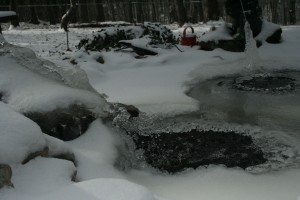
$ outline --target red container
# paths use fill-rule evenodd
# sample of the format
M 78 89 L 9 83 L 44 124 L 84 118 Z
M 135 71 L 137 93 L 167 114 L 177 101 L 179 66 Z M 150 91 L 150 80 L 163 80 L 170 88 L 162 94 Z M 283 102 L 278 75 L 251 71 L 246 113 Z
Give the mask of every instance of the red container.
M 186 33 L 186 32 L 189 27 L 192 31 L 192 34 L 194 34 L 194 29 L 190 26 L 189 26 L 185 28 L 183 32 L 183 37 L 181 39 L 181 45 L 186 46 L 194 46 L 196 43 L 196 35 L 187 36 Z

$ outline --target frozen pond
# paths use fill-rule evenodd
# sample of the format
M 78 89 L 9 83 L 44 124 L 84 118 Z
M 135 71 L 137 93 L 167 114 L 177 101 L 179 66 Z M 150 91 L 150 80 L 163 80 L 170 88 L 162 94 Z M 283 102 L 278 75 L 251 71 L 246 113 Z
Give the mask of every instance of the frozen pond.
M 238 200 L 243 199 L 270 200 L 297 199 L 300 190 L 299 151 L 300 138 L 299 133 L 300 123 L 299 94 L 297 89 L 281 94 L 236 90 L 231 84 L 238 78 L 241 70 L 238 61 L 245 56 L 237 53 L 230 53 L 219 50 L 211 52 L 203 52 L 196 49 L 186 48 L 185 53 L 181 53 L 176 50 L 165 52 L 158 56 L 136 61 L 131 55 L 112 52 L 102 52 L 96 55 L 103 55 L 106 61 L 105 65 L 94 64 L 88 56 L 83 53 L 82 61 L 78 59 L 78 66 L 85 70 L 93 86 L 98 92 L 107 94 L 109 101 L 132 104 L 144 111 L 148 109 L 153 113 L 167 110 L 169 115 L 140 118 L 137 122 L 143 130 L 152 129 L 163 132 L 171 131 L 189 131 L 192 127 L 201 130 L 232 130 L 254 136 L 256 144 L 261 146 L 271 159 L 267 165 L 261 166 L 262 172 L 258 169 L 246 171 L 239 168 L 227 168 L 223 166 L 217 166 L 201 167 L 195 170 L 190 169 L 174 175 L 158 173 L 153 169 L 141 166 L 125 171 L 118 170 L 114 166 L 116 151 L 116 130 L 108 127 L 99 120 L 94 123 L 85 135 L 70 143 L 79 161 L 77 168 L 80 181 L 98 178 L 117 178 L 126 179 L 144 186 L 151 190 L 155 194 L 171 200 L 210 199 Z M 34 49 L 37 55 L 62 65 L 70 65 L 69 60 L 63 60 L 68 56 L 76 58 L 76 54 L 82 52 L 66 52 L 67 56 L 60 54 L 65 50 L 65 33 L 55 30 L 30 30 L 19 31 L 6 31 L 7 40 L 19 45 Z M 276 48 L 265 43 L 261 50 L 265 60 L 281 60 L 293 67 L 300 63 L 299 56 L 299 31 L 285 31 L 287 41 Z M 189 81 L 188 73 L 192 72 L 196 68 L 204 78 L 192 84 L 188 96 L 184 94 L 184 81 Z M 73 29 L 70 35 L 73 51 L 76 51 L 74 47 L 85 34 L 90 34 L 93 30 L 79 30 Z M 23 184 L 29 188 L 24 193 L 29 195 L 18 199 L 32 199 L 37 184 Z M 54 173 L 50 167 L 44 169 L 52 177 Z M 182 114 L 175 112 L 183 108 L 187 108 Z M 298 80 L 298 73 L 292 73 L 293 78 Z M 28 176 L 36 177 L 33 169 Z M 207 66 L 206 63 L 216 63 L 216 66 Z M 282 51 L 291 52 L 287 55 L 282 55 Z M 48 179 L 54 186 L 56 180 Z M 136 121 L 130 120 L 132 126 Z M 197 110 L 189 108 L 194 108 L 194 102 Z M 17 199 L 13 197 L 4 199 Z

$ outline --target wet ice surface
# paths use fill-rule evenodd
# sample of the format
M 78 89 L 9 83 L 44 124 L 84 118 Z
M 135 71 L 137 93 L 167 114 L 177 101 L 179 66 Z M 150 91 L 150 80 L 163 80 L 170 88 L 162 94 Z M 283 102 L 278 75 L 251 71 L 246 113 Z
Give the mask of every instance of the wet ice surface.
M 143 114 L 138 118 L 132 119 L 128 122 L 126 114 L 117 117 L 114 122 L 116 125 L 127 131 L 138 132 L 139 134 L 144 136 L 163 133 L 181 133 L 188 132 L 192 130 L 204 131 L 227 132 L 234 132 L 242 135 L 251 136 L 253 139 L 253 143 L 263 151 L 265 157 L 268 161 L 263 164 L 246 168 L 246 171 L 253 173 L 260 173 L 267 172 L 284 168 L 296 167 L 300 165 L 299 136 L 295 141 L 295 134 L 298 132 L 288 131 L 281 131 L 275 127 L 268 126 L 268 123 L 258 125 L 249 123 L 251 117 L 247 118 L 243 116 L 238 119 L 246 121 L 237 121 L 233 122 L 232 119 L 228 118 L 224 110 L 218 110 L 211 107 L 208 112 L 204 109 L 197 112 L 173 116 L 168 118 L 159 116 L 148 116 Z M 123 136 L 129 147 L 127 157 L 123 163 L 118 163 L 123 169 L 134 168 L 142 169 L 140 168 L 150 167 L 144 162 L 143 152 L 140 150 L 136 151 L 134 143 L 127 136 Z
M 274 65 L 274 70 L 266 70 L 248 69 L 248 59 L 244 60 L 228 63 L 224 67 L 230 65 L 242 65 L 246 66 L 246 70 L 241 70 L 225 74 L 222 76 L 217 76 L 206 79 L 195 78 L 191 83 L 187 91 L 187 95 L 199 101 L 199 112 L 205 120 L 202 124 L 208 123 L 212 124 L 212 127 L 222 124 L 220 129 L 223 130 L 227 126 L 234 130 L 251 135 L 255 140 L 256 144 L 261 147 L 268 160 L 266 164 L 247 169 L 253 173 L 273 170 L 277 170 L 283 168 L 300 166 L 300 136 L 299 132 L 300 126 L 300 71 L 286 70 L 283 63 L 281 67 Z M 273 63 L 262 59 L 261 61 L 268 69 Z

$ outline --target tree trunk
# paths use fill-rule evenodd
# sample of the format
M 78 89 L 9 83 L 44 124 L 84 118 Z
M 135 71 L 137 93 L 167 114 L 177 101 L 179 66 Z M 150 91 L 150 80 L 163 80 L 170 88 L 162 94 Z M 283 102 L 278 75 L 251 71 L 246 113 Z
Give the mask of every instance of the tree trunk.
M 80 0 L 79 3 L 79 20 L 82 24 L 83 23 L 89 22 L 88 10 L 87 1 L 88 0 Z
M 112 0 L 110 0 L 109 3 L 110 12 L 111 16 L 111 20 L 114 21 L 115 21 L 115 14 L 114 1 Z
M 31 14 L 31 18 L 29 22 L 30 23 L 35 24 L 39 24 L 39 22 L 37 14 L 34 6 L 31 6 L 30 8 Z M 36 3 L 36 2 L 32 0 L 30 0 L 29 3 L 31 5 L 37 4 Z
M 49 19 L 49 21 L 51 25 L 55 25 L 55 24 L 59 23 L 58 10 L 59 7 L 49 6 L 51 7 L 48 7 L 47 11 Z M 57 0 L 52 0 L 47 2 L 50 4 L 55 5 L 57 4 Z
M 205 7 L 205 9 L 206 21 L 213 20 L 219 20 L 220 16 L 220 14 L 218 0 L 206 0 Z
M 203 2 L 204 1 L 200 0 L 200 2 L 198 2 L 199 10 L 199 21 L 202 22 L 204 21 L 204 15 L 203 6 Z
M 102 22 L 106 21 L 105 20 L 105 18 L 103 6 L 103 1 L 101 0 L 95 0 L 95 3 L 97 3 L 96 7 L 97 9 L 97 21 Z
M 289 23 L 292 25 L 296 24 L 296 0 L 290 0 L 289 5 Z
M 271 16 L 272 22 L 274 23 L 278 23 L 278 10 L 277 12 L 278 8 L 278 2 L 270 1 Z
M 157 21 L 157 15 L 156 8 L 154 0 L 151 1 L 151 6 L 152 14 L 151 12 L 152 16 L 151 14 L 151 20 L 155 22 Z
M 186 21 L 187 23 L 187 17 L 186 10 L 184 6 L 183 0 L 175 0 L 175 5 L 177 13 L 178 18 L 178 22 L 181 27 Z
M 178 22 L 178 15 L 177 14 L 175 5 L 172 5 L 170 11 L 169 15 L 170 23 L 177 22 Z
M 18 0 L 10 0 L 10 9 L 11 11 L 15 11 L 17 14 Z M 11 24 L 13 27 L 17 27 L 19 26 L 19 22 L 18 15 L 15 19 L 11 20 Z
M 142 23 L 144 22 L 144 14 L 142 8 L 142 4 L 139 2 L 137 2 L 136 7 L 137 22 Z

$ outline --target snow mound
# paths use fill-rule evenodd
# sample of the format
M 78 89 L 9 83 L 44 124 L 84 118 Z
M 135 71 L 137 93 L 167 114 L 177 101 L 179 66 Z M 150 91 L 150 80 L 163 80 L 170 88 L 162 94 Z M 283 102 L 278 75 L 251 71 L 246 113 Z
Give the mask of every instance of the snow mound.
M 50 111 L 59 108 L 66 108 L 73 104 L 83 105 L 97 113 L 101 114 L 102 108 L 105 101 L 102 96 L 95 92 L 93 88 L 89 85 L 88 80 L 84 71 L 75 69 L 59 73 L 60 68 L 49 62 L 40 60 L 35 56 L 34 52 L 26 48 L 21 48 L 14 46 L 10 45 L 0 49 L 3 53 L 0 67 L 1 71 L 0 78 L 0 92 L 4 94 L 2 100 L 10 105 L 13 109 L 23 113 L 28 112 L 33 112 L 37 111 L 42 112 Z
M 22 192 L 24 194 L 30 194 L 32 195 L 37 194 L 41 194 L 55 190 L 59 189 L 67 185 L 72 184 L 71 180 L 75 173 L 76 169 L 73 163 L 68 161 L 59 159 L 51 158 L 37 158 L 24 165 L 20 165 L 14 168 L 13 169 L 14 173 L 12 178 L 15 188 L 16 193 Z
M 61 140 L 58 139 L 51 136 L 44 134 L 46 135 L 44 135 L 47 142 L 47 145 L 49 148 L 48 156 L 52 156 L 54 157 L 62 155 L 73 155 L 73 152 L 71 147 L 66 143 Z
M 1 126 L 0 133 L 0 163 L 11 164 L 16 164 L 20 163 L 31 153 L 42 150 L 46 145 L 46 141 L 43 134 L 38 126 L 33 122 L 27 118 L 18 113 L 17 113 L 12 110 L 7 106 L 0 101 L 0 128 Z
M 71 87 L 75 88 L 88 90 L 93 92 L 95 91 L 89 83 L 86 73 L 78 67 L 74 66 L 72 67 L 58 67 L 53 63 L 49 61 L 41 59 L 36 57 L 35 53 L 31 49 L 22 47 L 16 46 L 7 43 L 3 45 L 3 50 L 7 52 L 9 57 L 14 59 L 19 65 L 27 68 L 45 77 L 53 79 L 57 81 L 62 82 Z
M 209 32 L 203 35 L 200 39 L 200 41 L 208 42 L 209 41 L 216 41 L 216 42 L 220 40 L 231 40 L 233 39 L 231 35 L 230 35 L 227 27 L 225 22 L 224 22 L 219 26 L 221 27 L 217 27 L 216 30 Z
M 55 192 L 42 197 L 42 199 L 47 200 L 54 200 L 52 199 L 61 200 L 69 199 L 76 200 L 83 200 L 81 199 L 90 200 L 149 200 L 159 200 L 152 193 L 142 186 L 135 184 L 125 180 L 117 179 L 96 179 L 87 181 L 74 184 Z

